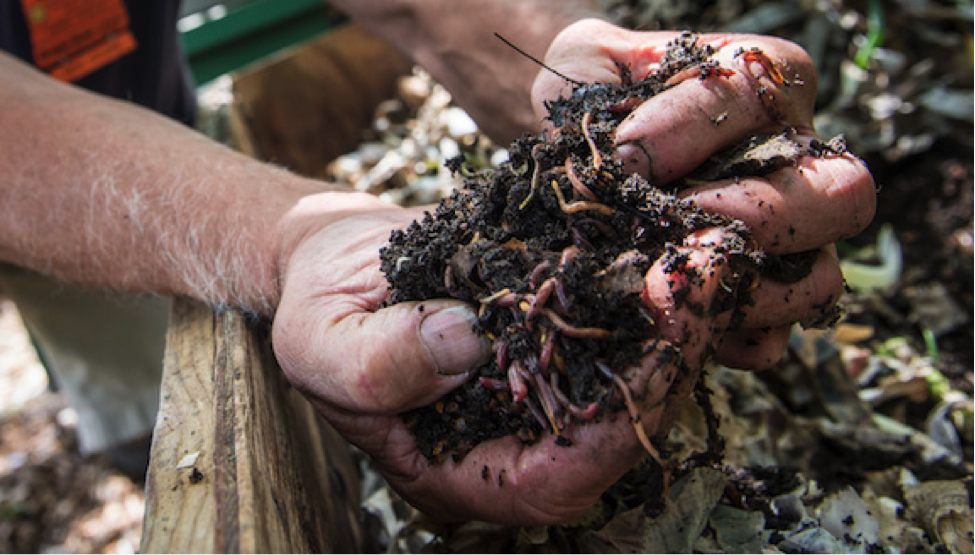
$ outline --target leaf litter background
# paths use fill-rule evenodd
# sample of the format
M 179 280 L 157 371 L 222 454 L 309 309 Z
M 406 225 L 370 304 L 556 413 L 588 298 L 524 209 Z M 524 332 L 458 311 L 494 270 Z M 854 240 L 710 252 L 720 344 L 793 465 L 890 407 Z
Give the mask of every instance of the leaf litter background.
M 902 552 L 972 552 L 973 333 L 972 318 L 973 110 L 972 3 L 924 0 L 801 2 L 602 0 L 612 17 L 623 25 L 643 29 L 724 30 L 779 35 L 800 43 L 810 52 L 821 74 L 816 126 L 824 138 L 844 132 L 851 150 L 867 161 L 880 188 L 877 218 L 863 235 L 839 245 L 852 291 L 844 297 L 847 319 L 828 332 L 796 330 L 788 354 L 773 370 L 756 374 L 715 367 L 707 377 L 725 446 L 724 464 L 695 467 L 672 485 L 663 508 L 643 506 L 639 472 L 611 491 L 587 518 L 565 526 L 524 529 L 503 528 L 476 522 L 442 529 L 412 512 L 366 469 L 364 520 L 375 548 L 397 552 L 503 551 Z M 56 393 L 50 392 L 11 302 L 0 300 L 0 552 L 130 552 L 138 549 L 143 501 L 142 487 L 113 472 L 102 458 L 77 456 L 73 412 Z M 443 160 L 460 153 L 487 166 L 503 159 L 503 152 L 484 139 L 443 90 L 419 72 L 402 80 L 400 96 L 382 104 L 361 148 L 333 163 L 334 178 L 404 204 L 433 202 L 457 183 L 443 168 Z M 705 450 L 703 417 L 691 401 L 668 440 L 676 458 Z M 228 101 L 218 93 L 203 104 Z

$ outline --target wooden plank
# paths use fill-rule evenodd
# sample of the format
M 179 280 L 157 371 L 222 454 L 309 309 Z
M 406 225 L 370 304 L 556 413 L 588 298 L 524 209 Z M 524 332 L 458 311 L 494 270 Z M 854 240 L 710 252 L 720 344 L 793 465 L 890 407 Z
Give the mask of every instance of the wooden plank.
M 310 177 L 325 178 L 327 165 L 333 159 L 352 150 L 362 142 L 362 130 L 372 127 L 376 105 L 394 96 L 397 79 L 411 70 L 412 62 L 377 36 L 351 23 L 267 62 L 234 76 L 233 125 L 244 152 Z
M 204 545 L 209 546 L 208 537 L 216 510 L 211 488 L 202 482 L 195 485 L 190 481 L 192 469 L 176 469 L 183 456 L 200 453 L 194 468 L 200 472 L 204 481 L 213 479 L 213 434 L 207 431 L 214 429 L 212 403 L 214 385 L 212 372 L 214 353 L 212 349 L 214 328 L 213 319 L 202 318 L 200 308 L 177 301 L 173 308 L 167 342 L 164 376 L 161 392 L 161 408 L 154 432 L 151 461 L 146 488 L 147 500 L 141 552 L 199 552 Z M 209 351 L 197 348 L 200 344 L 212 346 Z
M 160 412 L 155 430 L 147 487 L 146 511 L 142 552 L 238 552 L 243 553 L 356 551 L 361 544 L 358 526 L 358 478 L 349 447 L 314 411 L 308 402 L 289 386 L 273 358 L 266 326 L 251 324 L 236 310 L 217 313 L 198 303 L 180 300 L 174 303 L 167 345 Z M 185 456 L 199 453 L 194 465 L 177 468 Z

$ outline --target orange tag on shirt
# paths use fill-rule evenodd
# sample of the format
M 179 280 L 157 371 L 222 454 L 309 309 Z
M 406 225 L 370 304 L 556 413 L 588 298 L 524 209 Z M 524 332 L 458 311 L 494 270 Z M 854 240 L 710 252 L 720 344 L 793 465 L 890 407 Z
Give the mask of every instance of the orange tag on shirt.
M 29 30 L 35 65 L 57 79 L 70 82 L 81 78 L 114 61 L 136 48 L 136 41 L 129 28 L 128 14 L 121 0 L 22 0 L 22 7 Z

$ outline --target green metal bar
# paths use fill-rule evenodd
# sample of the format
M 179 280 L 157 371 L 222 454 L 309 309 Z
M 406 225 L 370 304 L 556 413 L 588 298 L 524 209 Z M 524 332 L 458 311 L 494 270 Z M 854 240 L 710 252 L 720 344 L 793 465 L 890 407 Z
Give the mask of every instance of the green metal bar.
M 241 68 L 282 49 L 307 40 L 332 28 L 338 21 L 326 7 L 324 0 L 256 0 L 232 10 L 223 17 L 209 22 L 181 34 L 182 45 L 197 83 L 202 84 L 222 75 Z

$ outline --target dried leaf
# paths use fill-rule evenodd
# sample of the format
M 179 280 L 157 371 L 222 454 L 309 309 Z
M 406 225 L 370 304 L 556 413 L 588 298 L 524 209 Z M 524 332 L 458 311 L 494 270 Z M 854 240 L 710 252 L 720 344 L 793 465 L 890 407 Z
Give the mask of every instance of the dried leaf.
M 651 520 L 644 516 L 642 506 L 625 512 L 614 518 L 600 530 L 587 533 L 580 538 L 579 547 L 581 552 L 600 553 L 638 552 L 655 553 L 689 553 L 705 528 L 712 510 L 723 494 L 726 479 L 720 470 L 700 467 L 694 470 L 672 486 L 665 510 L 659 517 Z
M 963 483 L 956 481 L 929 481 L 906 489 L 905 494 L 908 506 L 918 518 L 925 529 L 942 543 L 953 553 L 973 553 L 973 530 L 972 509 L 969 503 L 968 493 Z

